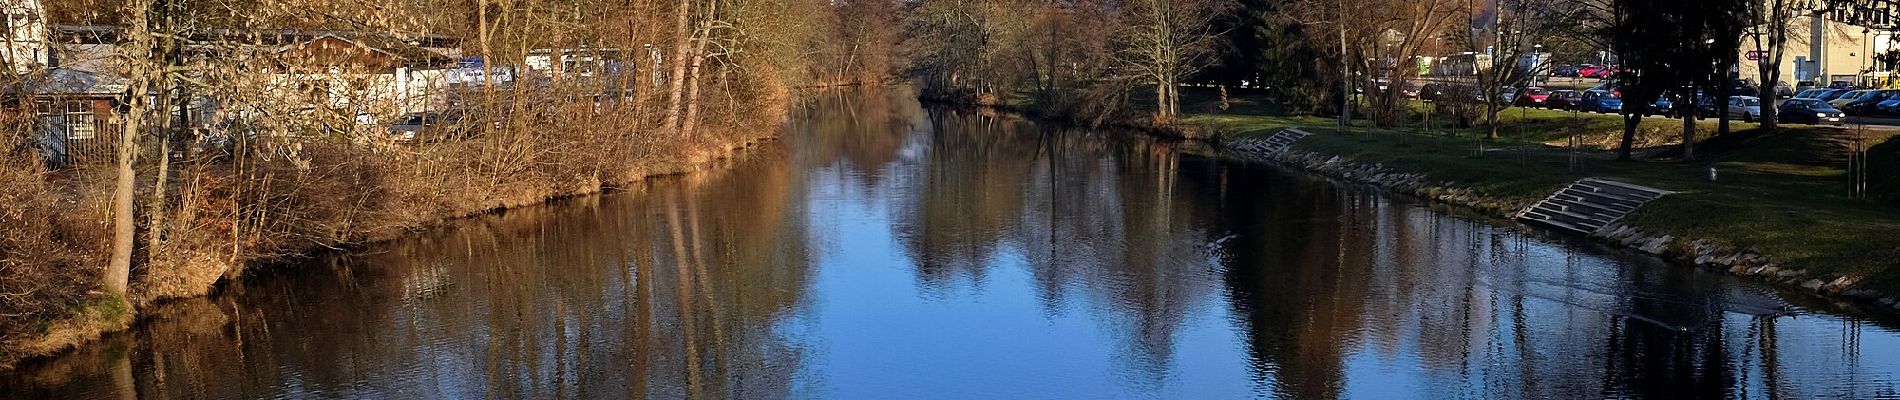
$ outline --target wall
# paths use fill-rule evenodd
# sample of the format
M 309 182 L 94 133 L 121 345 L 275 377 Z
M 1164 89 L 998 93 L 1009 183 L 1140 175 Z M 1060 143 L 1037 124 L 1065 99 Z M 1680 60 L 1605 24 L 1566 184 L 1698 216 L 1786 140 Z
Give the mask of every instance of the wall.
M 11 65 L 15 73 L 25 73 L 39 66 L 48 65 L 48 59 L 46 15 L 38 0 L 0 0 L 0 10 L 6 29 L 4 41 L 0 45 L 0 61 Z

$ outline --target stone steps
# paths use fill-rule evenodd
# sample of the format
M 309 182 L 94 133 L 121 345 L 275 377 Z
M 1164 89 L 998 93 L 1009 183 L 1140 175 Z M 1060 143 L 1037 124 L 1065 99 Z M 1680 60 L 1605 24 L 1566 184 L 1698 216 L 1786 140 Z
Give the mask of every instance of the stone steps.
M 1516 218 L 1523 222 L 1538 224 L 1585 235 L 1592 234 L 1615 222 L 1647 203 L 1670 193 L 1662 190 L 1595 178 L 1585 178 L 1573 183 L 1543 200 L 1519 212 Z
M 1233 142 L 1228 147 L 1232 149 L 1253 154 L 1257 156 L 1271 156 L 1284 151 L 1295 142 L 1311 135 L 1307 132 L 1296 128 L 1289 128 L 1263 139 L 1252 139 Z

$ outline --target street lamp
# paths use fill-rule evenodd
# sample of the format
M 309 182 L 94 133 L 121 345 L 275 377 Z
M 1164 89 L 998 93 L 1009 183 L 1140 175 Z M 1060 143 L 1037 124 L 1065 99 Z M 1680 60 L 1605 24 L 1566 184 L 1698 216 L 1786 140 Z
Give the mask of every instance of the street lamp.
M 1543 51 L 1543 44 L 1534 44 L 1533 49 L 1531 70 L 1533 82 L 1541 82 L 1539 79 L 1543 66 L 1541 58 Z

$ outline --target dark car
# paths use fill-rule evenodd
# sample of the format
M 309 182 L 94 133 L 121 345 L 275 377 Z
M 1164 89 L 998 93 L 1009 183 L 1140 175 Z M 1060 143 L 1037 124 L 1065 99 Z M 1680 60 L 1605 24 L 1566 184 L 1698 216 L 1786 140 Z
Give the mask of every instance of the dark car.
M 1429 83 L 1420 87 L 1418 97 L 1425 100 L 1441 101 L 1445 99 L 1446 85 L 1438 83 Z
M 1825 102 L 1834 100 L 1853 91 L 1850 90 L 1833 88 L 1829 88 L 1822 92 L 1816 94 L 1812 99 L 1823 101 Z
M 1546 98 L 1544 106 L 1551 109 L 1564 110 L 1574 110 L 1578 109 L 1582 102 L 1582 93 L 1575 90 L 1554 90 Z
M 431 142 L 443 139 L 462 137 L 461 115 L 454 113 L 426 112 L 405 114 L 388 127 L 388 131 L 394 141 L 401 143 Z
M 1873 110 L 1872 115 L 1883 116 L 1893 116 L 1900 115 L 1900 96 L 1894 96 L 1877 104 Z
M 1562 65 L 1554 68 L 1551 76 L 1564 77 L 1577 77 L 1579 68 L 1575 66 L 1567 65 Z
M 1895 96 L 1900 90 L 1871 90 L 1861 96 L 1836 108 L 1843 112 L 1853 115 L 1864 115 L 1873 113 L 1874 107 L 1879 103 Z
M 1827 103 L 1811 99 L 1790 99 L 1781 104 L 1777 113 L 1779 121 L 1791 123 L 1820 124 L 1843 125 L 1845 113 L 1831 106 Z
M 1798 99 L 1808 99 L 1813 98 L 1818 95 L 1824 92 L 1829 89 L 1819 89 L 1810 88 L 1801 91 L 1791 98 Z

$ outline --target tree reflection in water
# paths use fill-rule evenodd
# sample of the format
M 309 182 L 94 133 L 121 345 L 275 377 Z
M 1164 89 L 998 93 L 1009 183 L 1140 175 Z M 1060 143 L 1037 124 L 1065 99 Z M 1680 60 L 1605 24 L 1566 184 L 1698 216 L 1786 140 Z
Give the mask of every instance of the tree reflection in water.
M 1348 185 L 1222 160 L 1200 145 L 1149 140 L 1111 130 L 1059 129 L 993 113 L 926 108 L 895 92 L 824 92 L 787 126 L 786 139 L 708 172 L 657 179 L 621 193 L 465 220 L 357 255 L 316 258 L 292 267 L 261 267 L 212 298 L 166 303 L 150 321 L 72 354 L 31 364 L 0 379 L 7 398 L 245 398 L 278 397 L 460 398 L 1239 398 L 1566 398 L 1579 397 L 1900 398 L 1900 336 L 1892 320 L 1817 306 L 1715 275 L 1666 266 L 1585 243 L 1552 239 Z

